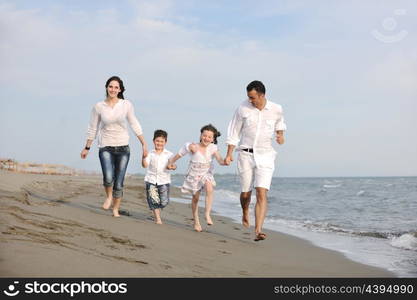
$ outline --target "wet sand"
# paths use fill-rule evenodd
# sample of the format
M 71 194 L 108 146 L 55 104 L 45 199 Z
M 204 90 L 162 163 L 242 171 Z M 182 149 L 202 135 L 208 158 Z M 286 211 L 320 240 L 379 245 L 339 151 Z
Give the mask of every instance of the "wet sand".
M 204 232 L 198 233 L 193 230 L 190 205 L 172 202 L 162 212 L 163 225 L 154 224 L 144 196 L 143 180 L 136 178 L 126 178 L 124 197 L 121 207 L 122 217 L 113 218 L 110 212 L 101 208 L 104 197 L 100 176 L 70 176 L 23 174 L 0 170 L 0 277 L 7 277 L 394 277 L 394 273 L 351 261 L 339 253 L 314 246 L 310 242 L 285 234 L 269 231 L 267 241 L 253 242 L 253 227 L 247 229 L 225 217 L 213 216 L 214 226 L 206 226 L 200 209 L 200 215 Z M 170 196 L 180 196 L 179 191 L 173 188 Z

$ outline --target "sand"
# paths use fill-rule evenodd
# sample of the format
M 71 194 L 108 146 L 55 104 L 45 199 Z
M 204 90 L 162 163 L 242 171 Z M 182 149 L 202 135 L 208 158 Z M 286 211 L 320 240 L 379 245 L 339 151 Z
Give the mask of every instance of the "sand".
M 0 277 L 7 277 L 395 277 L 392 272 L 354 262 L 339 253 L 314 246 L 310 242 L 291 236 L 267 230 L 268 240 L 254 242 L 253 227 L 247 229 L 225 217 L 213 216 L 214 226 L 208 226 L 202 221 L 204 231 L 200 233 L 193 231 L 190 205 L 172 202 L 162 211 L 163 225 L 155 224 L 144 197 L 143 180 L 132 177 L 125 179 L 125 192 L 121 207 L 123 215 L 119 218 L 112 217 L 111 212 L 101 209 L 104 193 L 99 176 L 70 176 L 23 174 L 0 170 Z M 179 191 L 173 188 L 171 194 L 180 197 Z

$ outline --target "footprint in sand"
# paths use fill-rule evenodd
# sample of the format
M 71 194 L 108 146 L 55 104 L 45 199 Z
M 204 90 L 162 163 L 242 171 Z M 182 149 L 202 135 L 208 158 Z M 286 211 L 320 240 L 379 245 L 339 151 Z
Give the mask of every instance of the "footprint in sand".
M 225 254 L 231 254 L 233 253 L 223 250 L 218 250 L 220 253 Z
M 238 227 L 233 227 L 234 230 L 242 230 Z
M 169 265 L 163 264 L 159 265 L 165 269 L 166 270 L 174 268 L 173 267 Z

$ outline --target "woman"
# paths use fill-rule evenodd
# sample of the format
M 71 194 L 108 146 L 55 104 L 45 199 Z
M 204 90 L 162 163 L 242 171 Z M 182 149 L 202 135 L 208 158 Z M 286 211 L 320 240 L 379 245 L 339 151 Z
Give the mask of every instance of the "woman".
M 127 120 L 142 145 L 143 155 L 146 156 L 148 152 L 146 143 L 142 133 L 142 129 L 140 124 L 135 116 L 133 106 L 131 102 L 124 99 L 123 93 L 125 90 L 122 80 L 117 76 L 113 76 L 106 81 L 106 99 L 98 103 L 93 107 L 87 133 L 87 140 L 85 148 L 81 151 L 81 158 L 86 159 L 94 139 L 98 136 L 99 157 L 103 174 L 103 184 L 107 196 L 102 206 L 106 211 L 113 203 L 113 217 L 119 217 L 119 209 L 123 192 L 123 183 L 130 155 L 128 127 L 126 121 Z

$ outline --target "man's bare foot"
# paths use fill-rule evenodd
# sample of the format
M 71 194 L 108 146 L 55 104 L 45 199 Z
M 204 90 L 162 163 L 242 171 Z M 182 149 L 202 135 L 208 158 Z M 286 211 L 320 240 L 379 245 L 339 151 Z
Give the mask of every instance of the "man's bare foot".
M 196 224 L 194 224 L 194 229 L 198 232 L 202 232 L 202 228 L 200 224 L 198 223 Z
M 102 207 L 103 209 L 108 210 L 110 207 L 112 203 L 112 198 L 107 198 L 103 204 Z
M 156 220 L 155 223 L 158 224 L 163 224 L 161 220 Z
M 257 233 L 255 239 L 253 240 L 258 241 L 265 240 L 266 238 L 266 234 L 262 232 L 258 232 L 260 233 Z
M 119 211 L 117 210 L 113 210 L 113 217 L 120 217 Z
M 250 226 L 249 219 L 249 210 L 247 209 L 248 210 L 243 210 L 242 221 L 242 225 L 247 228 L 251 227 Z
M 211 215 L 207 215 L 205 216 L 207 224 L 208 225 L 213 225 L 213 222 L 210 216 Z

